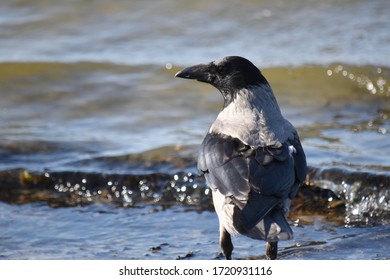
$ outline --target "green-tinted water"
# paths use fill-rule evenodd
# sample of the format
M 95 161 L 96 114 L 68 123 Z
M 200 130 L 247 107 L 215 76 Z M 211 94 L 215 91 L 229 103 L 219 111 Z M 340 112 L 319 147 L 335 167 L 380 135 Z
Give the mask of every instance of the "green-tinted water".
M 144 1 L 4 1 L 0 6 L 0 162 L 0 258 L 7 259 L 170 259 L 186 257 L 194 259 L 213 259 L 218 252 L 216 215 L 212 211 L 210 194 L 202 178 L 196 176 L 195 162 L 198 145 L 222 106 L 222 98 L 216 90 L 207 85 L 181 81 L 173 76 L 183 66 L 210 61 L 228 55 L 244 55 L 259 66 L 271 84 L 285 116 L 298 128 L 311 168 L 306 184 L 293 204 L 290 220 L 294 226 L 295 238 L 281 245 L 280 257 L 286 259 L 389 259 L 390 120 L 389 20 L 390 6 L 387 1 L 248 1 L 199 1 L 195 2 L 157 1 L 152 4 Z M 240 237 L 235 242 L 235 258 L 262 258 L 263 244 Z

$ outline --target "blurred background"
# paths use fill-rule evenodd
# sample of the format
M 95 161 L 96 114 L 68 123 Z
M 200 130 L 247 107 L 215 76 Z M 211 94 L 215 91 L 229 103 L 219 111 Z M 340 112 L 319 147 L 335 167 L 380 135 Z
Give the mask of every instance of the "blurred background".
M 294 239 L 281 244 L 280 257 L 286 259 L 389 259 L 390 239 L 390 5 L 388 0 L 333 1 L 306 0 L 246 1 L 117 1 L 89 0 L 45 1 L 3 0 L 0 5 L 0 224 L 0 259 L 172 259 L 176 258 L 207 259 L 219 257 L 217 220 L 204 179 L 197 176 L 196 164 L 197 148 L 222 106 L 222 98 L 217 90 L 208 85 L 174 78 L 174 74 L 183 67 L 208 62 L 229 55 L 243 55 L 258 66 L 269 81 L 284 114 L 298 129 L 310 168 L 306 183 L 293 205 L 290 218 L 295 234 Z M 234 258 L 263 258 L 263 243 L 238 237 Z

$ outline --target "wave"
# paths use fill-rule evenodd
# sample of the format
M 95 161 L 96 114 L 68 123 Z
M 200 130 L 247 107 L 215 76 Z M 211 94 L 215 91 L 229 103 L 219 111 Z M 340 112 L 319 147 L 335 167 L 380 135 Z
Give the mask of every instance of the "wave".
M 207 187 L 203 178 L 189 170 L 194 168 L 172 174 L 165 173 L 135 174 L 108 174 L 84 172 L 52 172 L 34 173 L 21 169 L 9 170 L 0 172 L 0 201 L 12 204 L 20 204 L 36 202 L 46 203 L 52 207 L 64 207 L 81 206 L 96 203 L 106 203 L 121 207 L 141 207 L 145 205 L 158 205 L 165 208 L 180 205 L 198 211 L 213 210 L 211 191 Z M 301 216 L 324 216 L 336 223 L 343 223 L 348 226 L 365 225 L 382 225 L 390 223 L 390 173 L 379 174 L 349 171 L 336 168 L 326 169 L 321 169 L 310 167 L 307 178 L 298 195 L 293 201 L 291 209 L 291 219 Z

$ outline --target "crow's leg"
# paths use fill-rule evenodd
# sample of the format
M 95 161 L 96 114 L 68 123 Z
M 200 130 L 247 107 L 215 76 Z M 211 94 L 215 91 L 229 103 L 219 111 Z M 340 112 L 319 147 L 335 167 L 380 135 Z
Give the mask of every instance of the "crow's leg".
M 225 228 L 221 227 L 220 232 L 220 244 L 222 251 L 225 256 L 227 260 L 231 260 L 232 258 L 233 245 L 231 240 L 231 236 L 227 231 Z
M 266 258 L 270 260 L 275 260 L 277 257 L 278 243 L 276 242 L 267 242 L 266 249 Z

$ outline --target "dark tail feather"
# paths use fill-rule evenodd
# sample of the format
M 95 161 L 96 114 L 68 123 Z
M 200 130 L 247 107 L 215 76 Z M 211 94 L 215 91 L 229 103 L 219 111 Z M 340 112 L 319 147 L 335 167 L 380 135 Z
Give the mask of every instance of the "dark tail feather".
M 270 212 L 282 199 L 277 197 L 271 196 L 265 196 L 255 192 L 249 193 L 247 204 L 241 209 L 237 209 L 239 208 L 235 206 L 233 218 L 233 223 L 235 227 L 240 233 L 244 233 L 250 230 L 270 213 Z M 239 205 L 239 202 L 234 204 Z
M 275 239 L 274 235 L 275 236 L 272 232 L 272 228 L 275 223 L 281 228 L 279 235 L 278 233 L 276 239 L 279 240 L 287 240 L 292 238 L 293 236 L 293 232 L 287 221 L 283 211 L 280 207 L 275 207 L 264 219 L 264 224 L 266 236 L 273 236 L 270 241 L 276 240 Z

